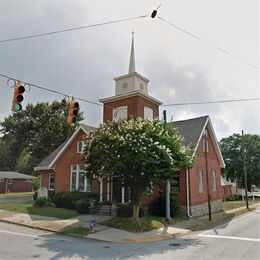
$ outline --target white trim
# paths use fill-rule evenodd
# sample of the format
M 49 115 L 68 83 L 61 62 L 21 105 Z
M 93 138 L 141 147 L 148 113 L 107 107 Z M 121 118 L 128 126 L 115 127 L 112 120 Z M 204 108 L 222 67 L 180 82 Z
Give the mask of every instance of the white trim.
M 162 105 L 162 102 L 154 98 L 149 95 L 142 92 L 138 90 L 134 91 L 133 91 L 126 94 L 123 94 L 110 97 L 101 99 L 99 101 L 102 103 L 106 103 L 119 100 L 126 99 L 132 97 L 139 96 L 158 105 Z
M 79 132 L 81 130 L 85 132 L 86 133 L 90 132 L 88 131 L 86 131 L 84 127 L 81 124 L 69 139 L 59 152 L 56 156 L 51 162 L 48 166 L 44 167 L 35 167 L 34 170 L 41 170 L 52 169 L 56 169 L 52 167 L 56 161 L 60 156 L 67 148 L 71 143 L 76 136 Z
M 51 173 L 53 172 L 49 173 L 49 181 L 48 185 L 49 183 L 48 188 L 50 190 L 54 190 L 55 188 L 55 173 Z M 54 188 L 50 188 L 50 183 L 51 175 L 54 175 Z
M 219 159 L 221 168 L 225 168 L 225 163 L 223 158 L 221 152 L 216 136 L 213 126 L 209 117 L 208 115 L 207 118 L 207 119 L 203 127 L 199 138 L 195 148 L 192 156 L 195 157 L 196 153 L 202 137 L 204 133 L 205 128 L 206 130 L 207 125 L 209 126 L 208 128 L 210 131 L 214 147 L 215 148 L 218 159 Z
M 124 203 L 125 203 L 125 188 L 126 187 L 122 186 L 121 191 L 121 202 Z

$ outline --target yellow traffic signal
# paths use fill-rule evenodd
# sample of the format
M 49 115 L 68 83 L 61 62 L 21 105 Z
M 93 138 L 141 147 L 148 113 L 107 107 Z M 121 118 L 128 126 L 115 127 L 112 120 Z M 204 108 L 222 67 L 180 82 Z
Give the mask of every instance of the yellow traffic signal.
M 67 123 L 71 125 L 71 124 L 76 122 L 77 121 L 77 117 L 79 109 L 79 103 L 75 101 L 75 99 L 73 96 L 70 102 L 69 108 L 69 112 L 68 116 Z
M 14 92 L 12 106 L 11 110 L 14 112 L 17 112 L 22 110 L 22 104 L 21 104 L 24 99 L 23 94 L 25 91 L 25 89 L 24 85 L 21 81 L 17 81 L 17 82 L 14 88 Z

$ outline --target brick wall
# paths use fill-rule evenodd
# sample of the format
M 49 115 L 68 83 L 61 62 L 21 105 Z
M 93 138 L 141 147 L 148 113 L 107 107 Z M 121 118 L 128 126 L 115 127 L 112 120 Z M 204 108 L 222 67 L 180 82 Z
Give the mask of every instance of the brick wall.
M 13 179 L 12 182 L 12 184 L 8 184 L 7 189 L 8 192 L 31 192 L 32 190 L 32 184 L 31 182 L 24 179 Z M 0 193 L 5 193 L 5 191 L 6 179 L 5 181 L 0 183 Z
M 233 195 L 232 189 L 232 185 L 224 185 L 226 186 L 222 186 L 222 196 L 223 200 L 231 198 Z
M 205 158 L 205 154 L 203 150 L 203 141 L 201 140 L 196 153 L 196 161 L 193 167 L 190 171 L 190 184 L 191 202 L 191 206 L 200 204 L 207 203 L 207 192 L 206 171 Z M 208 132 L 208 142 L 209 152 L 207 153 L 208 159 L 208 168 L 209 184 L 211 200 L 213 201 L 222 199 L 221 180 L 221 172 L 220 163 L 217 156 L 215 149 L 213 145 L 212 138 Z M 198 172 L 200 168 L 202 170 L 203 180 L 203 191 L 198 193 Z M 213 181 L 212 170 L 214 169 L 216 173 L 216 191 L 213 191 Z
M 108 121 L 112 121 L 112 114 L 113 110 L 111 107 L 116 108 L 116 107 L 123 106 L 127 106 L 128 116 L 130 115 L 144 117 L 144 106 L 148 106 L 149 107 L 153 110 L 153 115 L 156 119 L 159 115 L 159 110 L 158 105 L 155 104 L 141 97 L 137 96 L 134 97 L 126 98 L 106 103 L 105 105 L 110 106 L 110 107 L 109 107 L 104 106 L 103 120 L 104 122 Z

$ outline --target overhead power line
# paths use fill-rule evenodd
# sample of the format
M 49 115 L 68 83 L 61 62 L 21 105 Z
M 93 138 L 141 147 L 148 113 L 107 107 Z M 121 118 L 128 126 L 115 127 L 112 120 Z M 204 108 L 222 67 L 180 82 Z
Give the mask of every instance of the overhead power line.
M 238 102 L 255 101 L 259 101 L 260 97 L 255 97 L 257 98 L 236 99 L 223 100 L 213 101 L 208 101 L 190 102 L 176 103 L 161 105 L 161 107 L 177 106 L 194 105 L 214 104 L 221 103 L 231 103 Z M 26 86 L 27 84 L 30 88 L 33 87 L 42 90 L 46 91 L 67 97 L 73 97 L 80 101 L 82 101 L 91 104 L 103 107 L 107 107 L 113 109 L 114 109 L 114 107 L 103 104 L 90 100 L 65 93 L 60 91 L 54 90 L 49 88 L 23 81 L 22 81 Z M 0 74 L 0 76 L 9 80 L 20 81 L 17 79 L 4 74 Z
M 77 27 L 69 28 L 55 31 L 37 34 L 28 35 L 24 36 L 0 40 L 0 43 L 10 42 L 15 41 L 24 40 L 32 38 L 43 37 L 49 35 L 58 34 L 73 31 L 77 30 L 81 30 L 90 28 L 95 27 L 117 23 L 133 20 L 135 20 L 145 18 L 147 17 L 147 15 L 143 15 L 141 16 L 133 17 L 121 19 L 105 22 L 94 24 Z
M 207 101 L 191 102 L 176 103 L 161 105 L 162 107 L 177 106 L 194 105 L 212 104 L 225 103 L 241 102 L 254 101 L 260 101 L 260 97 L 258 97 L 256 98 L 237 99 L 222 100 L 212 101 Z
M 197 40 L 203 40 L 202 38 L 190 32 L 175 24 L 159 16 L 158 15 L 158 19 L 159 19 L 164 22 L 178 30 L 179 30 L 188 35 L 196 39 Z M 249 66 L 255 69 L 258 69 L 258 67 L 241 58 L 234 55 L 228 51 L 222 48 L 217 46 L 213 46 L 213 48 L 214 48 L 222 53 L 232 57 L 233 58 L 240 61 Z

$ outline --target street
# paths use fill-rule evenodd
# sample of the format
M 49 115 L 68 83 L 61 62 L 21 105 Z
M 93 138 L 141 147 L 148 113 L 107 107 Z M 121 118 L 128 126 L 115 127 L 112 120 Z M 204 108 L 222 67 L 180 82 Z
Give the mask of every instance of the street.
M 260 209 L 258 209 L 240 216 L 225 224 L 220 225 L 211 230 L 200 232 L 194 232 L 179 238 L 153 243 L 132 243 L 117 244 L 77 238 L 55 234 L 47 232 L 6 223 L 0 222 L 0 259 L 66 259 L 244 259 L 260 259 Z

